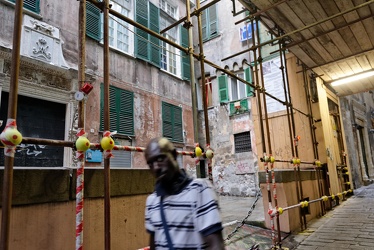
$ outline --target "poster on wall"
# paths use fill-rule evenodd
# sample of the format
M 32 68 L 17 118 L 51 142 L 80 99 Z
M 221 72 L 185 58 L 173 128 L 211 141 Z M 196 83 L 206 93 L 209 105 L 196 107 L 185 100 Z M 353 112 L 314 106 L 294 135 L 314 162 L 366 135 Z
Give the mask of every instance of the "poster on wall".
M 285 93 L 283 83 L 282 72 L 280 68 L 281 64 L 280 57 L 277 57 L 263 62 L 263 73 L 266 92 L 282 101 L 285 101 Z M 279 102 L 279 101 L 272 98 L 266 95 L 266 99 L 267 109 L 268 113 L 272 113 L 280 111 L 286 110 L 286 106 Z

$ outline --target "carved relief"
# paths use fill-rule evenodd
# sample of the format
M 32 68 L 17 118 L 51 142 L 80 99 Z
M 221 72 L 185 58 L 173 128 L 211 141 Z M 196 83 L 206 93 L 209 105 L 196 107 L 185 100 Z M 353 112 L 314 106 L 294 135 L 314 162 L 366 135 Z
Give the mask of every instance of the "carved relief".
M 38 30 L 49 35 L 52 35 L 53 31 L 55 30 L 54 27 L 46 24 L 41 23 L 36 20 L 32 20 L 34 19 L 30 20 L 30 23 L 34 26 L 32 27 L 36 30 Z
M 70 80 L 65 77 L 62 73 L 54 70 L 48 69 L 38 68 L 38 66 L 33 64 L 25 63 L 21 63 L 19 74 L 19 79 L 32 83 L 43 85 L 56 88 L 63 90 L 70 91 L 71 89 L 71 84 Z M 11 73 L 11 61 L 6 60 L 4 64 L 4 74 L 9 77 Z
M 51 54 L 52 53 L 48 52 L 49 46 L 47 45 L 47 41 L 43 38 L 39 38 L 39 41 L 36 42 L 37 47 L 35 48 L 34 46 L 33 51 L 34 56 L 39 57 L 41 57 L 47 60 L 50 60 L 51 58 Z

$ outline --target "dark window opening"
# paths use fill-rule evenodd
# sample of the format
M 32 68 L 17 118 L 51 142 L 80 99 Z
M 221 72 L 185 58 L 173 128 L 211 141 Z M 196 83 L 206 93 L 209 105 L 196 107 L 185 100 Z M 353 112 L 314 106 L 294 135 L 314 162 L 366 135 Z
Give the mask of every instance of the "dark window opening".
M 235 152 L 235 153 L 248 152 L 252 151 L 251 144 L 251 138 L 249 130 L 248 132 L 238 133 L 240 134 L 234 134 Z

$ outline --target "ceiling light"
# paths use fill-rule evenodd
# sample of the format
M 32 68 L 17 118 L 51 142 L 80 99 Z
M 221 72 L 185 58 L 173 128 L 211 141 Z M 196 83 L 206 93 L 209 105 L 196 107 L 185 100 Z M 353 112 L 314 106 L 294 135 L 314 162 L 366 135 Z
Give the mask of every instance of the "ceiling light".
M 331 82 L 331 85 L 334 86 L 335 86 L 351 82 L 355 81 L 372 76 L 374 75 L 374 71 L 368 71 L 370 72 L 366 72 L 351 76 L 346 78 Z

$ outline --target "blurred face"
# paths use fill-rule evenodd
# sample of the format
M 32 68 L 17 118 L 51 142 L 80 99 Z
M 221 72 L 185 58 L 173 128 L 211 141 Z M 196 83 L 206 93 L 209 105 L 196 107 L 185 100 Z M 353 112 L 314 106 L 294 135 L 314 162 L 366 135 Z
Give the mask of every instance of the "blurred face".
M 149 166 L 152 173 L 158 181 L 166 183 L 172 180 L 175 175 L 178 171 L 179 169 L 174 166 L 167 155 L 161 154 L 148 160 L 147 163 Z

